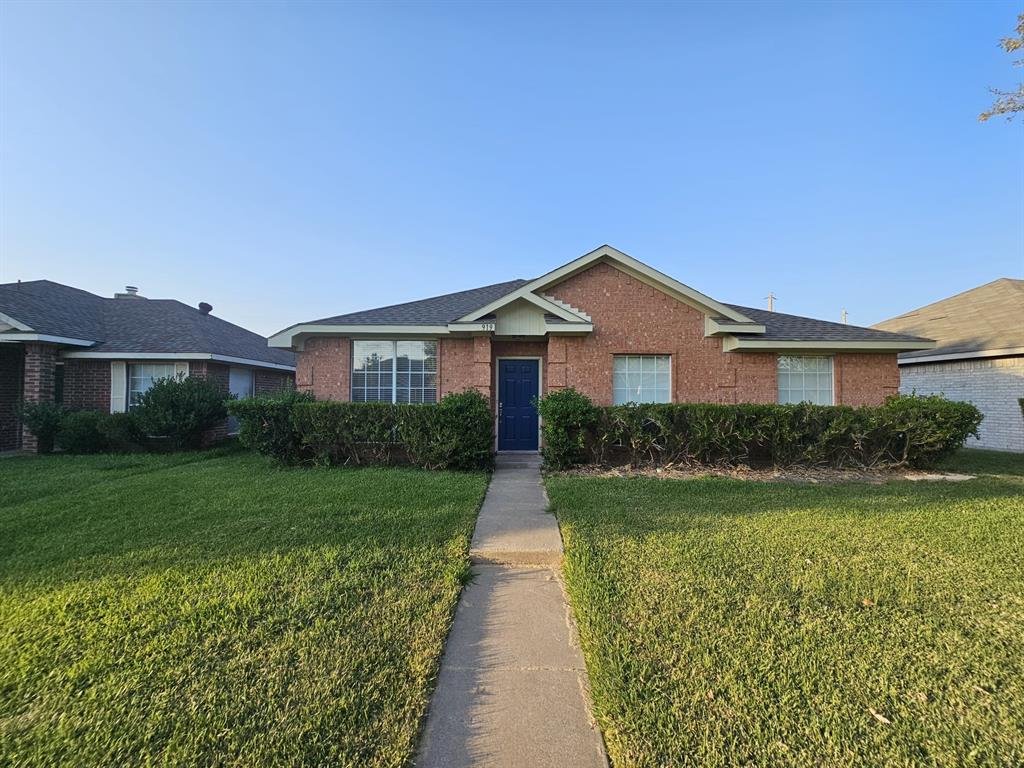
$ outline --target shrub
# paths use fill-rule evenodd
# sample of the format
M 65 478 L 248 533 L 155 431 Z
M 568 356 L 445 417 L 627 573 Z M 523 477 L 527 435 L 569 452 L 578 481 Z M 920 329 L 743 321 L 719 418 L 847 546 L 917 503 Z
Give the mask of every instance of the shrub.
M 563 468 L 586 461 L 587 436 L 598 421 L 598 410 L 588 398 L 573 388 L 553 392 L 538 401 L 538 411 L 542 420 L 543 447 L 542 454 L 547 465 L 556 468 Z M 598 448 L 598 455 L 603 456 L 603 445 Z
M 66 411 L 63 406 L 50 402 L 41 402 L 37 403 L 24 403 L 20 406 L 19 411 L 22 422 L 27 430 L 37 438 L 39 453 L 49 453 L 53 450 L 55 439 Z
M 64 414 L 56 437 L 56 444 L 65 452 L 76 454 L 98 453 L 108 449 L 109 443 L 105 434 L 102 429 L 102 423 L 112 415 L 95 411 L 83 410 L 81 411 L 70 411 Z
M 411 462 L 428 469 L 442 468 L 464 470 L 492 468 L 494 459 L 493 448 L 494 443 L 493 416 L 487 400 L 475 389 L 459 393 L 451 393 L 443 397 L 437 406 L 425 405 L 402 408 L 399 419 L 399 437 Z
M 771 463 L 778 466 L 930 466 L 962 445 L 966 437 L 975 433 L 982 417 L 973 405 L 932 397 L 893 397 L 880 407 L 753 404 L 729 405 L 707 404 L 633 404 L 598 408 L 577 391 L 565 390 L 548 395 L 540 401 L 540 411 L 544 419 L 545 463 L 554 469 L 581 463 L 603 463 L 621 456 L 632 464 L 694 462 L 708 464 Z
M 113 452 L 124 453 L 140 452 L 145 450 L 146 435 L 133 411 L 109 414 L 99 423 L 99 430 L 107 441 L 108 449 Z
M 436 405 L 420 404 L 362 403 L 328 401 L 314 402 L 306 395 L 275 396 L 242 400 L 229 404 L 230 412 L 240 420 L 239 440 L 243 445 L 284 463 L 307 461 L 320 465 L 367 464 L 388 464 L 403 460 L 428 469 L 486 469 L 493 465 L 493 416 L 485 398 L 475 391 L 447 395 Z
M 204 432 L 214 427 L 227 417 L 226 401 L 235 397 L 225 393 L 217 383 L 203 378 L 193 377 L 169 377 L 156 380 L 148 391 L 142 394 L 134 412 L 140 426 L 150 436 L 170 438 L 173 448 L 180 449 L 199 446 Z
M 262 455 L 272 457 L 283 463 L 293 463 L 300 458 L 300 441 L 292 417 L 293 407 L 299 403 L 313 402 L 312 396 L 290 387 L 265 396 L 245 398 L 228 402 L 227 406 L 229 413 L 239 421 L 238 437 L 240 444 Z

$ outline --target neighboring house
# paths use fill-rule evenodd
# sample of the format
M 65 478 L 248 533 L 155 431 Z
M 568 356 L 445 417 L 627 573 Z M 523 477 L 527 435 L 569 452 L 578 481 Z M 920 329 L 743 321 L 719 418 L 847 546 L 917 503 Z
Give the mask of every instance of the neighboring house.
M 447 393 L 473 388 L 486 395 L 495 411 L 498 450 L 538 450 L 539 422 L 533 398 L 556 389 L 574 387 L 598 403 L 653 402 L 769 403 L 810 401 L 816 403 L 879 404 L 900 388 L 896 353 L 932 348 L 932 342 L 912 335 L 896 334 L 720 303 L 606 245 L 535 280 L 517 280 L 418 301 L 301 323 L 273 335 L 269 344 L 298 352 L 297 386 L 321 399 L 431 403 Z
M 942 394 L 949 398 L 973 402 L 984 414 L 979 439 L 969 438 L 968 446 L 1024 453 L 1024 418 L 1019 400 L 1024 397 L 1024 280 L 1002 278 L 877 324 L 875 328 L 895 332 L 925 335 L 938 341 L 935 349 L 910 351 L 900 354 L 901 392 L 924 394 Z
M 22 430 L 17 414 L 18 402 L 58 401 L 71 408 L 117 412 L 130 409 L 156 378 L 184 374 L 214 379 L 228 392 L 245 395 L 276 390 L 294 379 L 295 357 L 291 352 L 269 348 L 265 338 L 210 314 L 212 307 L 204 302 L 197 309 L 174 300 L 145 299 L 131 286 L 111 299 L 47 280 L 0 284 L 0 450 L 36 449 L 35 437 Z M 223 436 L 228 430 L 227 423 L 209 435 L 210 440 Z

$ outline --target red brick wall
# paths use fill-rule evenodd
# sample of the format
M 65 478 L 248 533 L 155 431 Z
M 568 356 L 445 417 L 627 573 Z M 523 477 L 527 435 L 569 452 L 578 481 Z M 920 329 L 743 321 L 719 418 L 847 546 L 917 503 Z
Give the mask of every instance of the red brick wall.
M 266 369 L 256 369 L 254 377 L 254 395 L 259 396 L 273 393 L 289 385 L 294 386 L 295 377 L 293 373 L 286 371 L 278 371 Z
M 64 360 L 63 404 L 73 409 L 95 410 L 109 412 L 110 408 L 111 364 L 110 360 L 72 359 Z
M 898 394 L 899 388 L 899 372 L 896 353 L 879 354 L 873 353 L 837 353 L 834 357 L 835 403 L 854 406 L 873 405 L 881 405 L 887 397 Z
M 189 376 L 206 379 L 215 382 L 226 395 L 229 391 L 229 366 L 211 361 L 189 361 Z M 202 443 L 205 447 L 220 442 L 227 438 L 227 419 L 203 434 Z
M 54 374 L 57 356 L 57 346 L 38 343 L 25 343 L 23 388 L 23 401 L 28 402 L 52 402 L 54 398 Z M 36 452 L 39 443 L 32 434 L 23 428 L 22 439 L 22 449 Z
M 586 337 L 553 337 L 549 343 L 548 388 L 575 387 L 599 404 L 612 404 L 613 354 L 667 354 L 672 356 L 673 402 L 774 402 L 776 398 L 776 361 L 773 353 L 725 353 L 720 338 L 705 338 L 703 313 L 603 262 L 573 277 L 547 291 L 553 296 L 585 311 L 593 318 L 594 332 Z
M 468 389 L 475 389 L 485 396 L 489 402 L 493 400 L 492 395 L 493 381 L 491 372 L 492 346 L 490 337 L 481 336 L 468 338 L 442 338 L 439 342 L 438 372 L 440 384 L 439 396 Z
M 21 396 L 23 373 L 24 347 L 19 344 L 0 344 L 0 451 L 13 450 L 21 446 L 21 426 L 17 413 L 17 409 Z
M 298 353 L 297 369 L 295 379 L 298 391 L 311 392 L 317 400 L 331 400 L 348 401 L 350 393 L 351 344 L 349 338 L 335 337 L 314 337 L 306 341 L 304 350 Z

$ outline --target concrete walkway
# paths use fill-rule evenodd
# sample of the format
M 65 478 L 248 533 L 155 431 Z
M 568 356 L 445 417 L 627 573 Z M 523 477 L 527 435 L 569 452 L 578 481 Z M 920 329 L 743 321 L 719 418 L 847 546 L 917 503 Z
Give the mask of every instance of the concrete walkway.
M 571 766 L 607 768 L 602 738 L 590 718 L 586 671 L 559 576 L 562 547 L 556 520 L 547 511 L 537 455 L 501 455 L 480 513 L 471 546 L 474 579 L 463 591 L 450 633 L 415 766 L 422 768 L 457 768 L 483 766 L 498 768 L 539 768 Z

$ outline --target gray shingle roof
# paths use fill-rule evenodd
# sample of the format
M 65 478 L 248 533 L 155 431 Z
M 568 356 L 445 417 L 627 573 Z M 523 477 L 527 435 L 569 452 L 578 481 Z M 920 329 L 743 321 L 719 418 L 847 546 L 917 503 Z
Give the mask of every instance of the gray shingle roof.
M 905 360 L 934 355 L 970 355 L 978 352 L 1014 349 L 1024 347 L 1024 280 L 1003 278 L 939 301 L 877 324 L 876 329 L 923 334 L 938 341 L 934 349 L 901 353 L 900 359 Z
M 425 299 L 335 316 L 307 322 L 310 324 L 357 324 L 380 325 L 402 324 L 417 325 L 436 325 L 449 323 L 518 289 L 529 281 L 518 279 L 510 281 Z
M 518 289 L 529 281 L 520 279 L 426 299 L 319 319 L 307 324 L 398 325 L 441 325 L 449 323 Z M 766 334 L 736 334 L 737 336 L 773 340 L 816 341 L 920 341 L 920 337 L 825 321 L 728 304 L 732 308 L 766 326 Z
M 224 355 L 279 365 L 295 366 L 295 356 L 293 352 L 268 347 L 266 338 L 176 300 L 133 298 L 106 298 L 50 281 L 41 280 L 0 285 L 0 312 L 32 328 L 35 333 L 96 341 L 87 351 L 138 353 L 191 353 Z
M 917 341 L 928 340 L 918 336 L 898 333 L 892 333 L 874 329 L 752 308 L 736 305 L 726 304 L 766 327 L 765 334 L 735 334 L 740 337 L 770 340 L 801 341 Z

